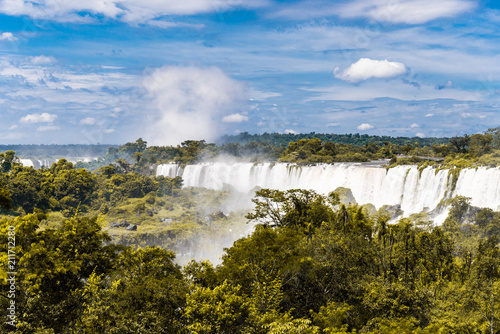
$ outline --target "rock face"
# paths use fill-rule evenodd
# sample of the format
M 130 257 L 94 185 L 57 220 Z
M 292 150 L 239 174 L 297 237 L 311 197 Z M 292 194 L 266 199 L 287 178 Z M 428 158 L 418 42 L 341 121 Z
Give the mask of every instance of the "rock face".
M 397 218 L 403 214 L 403 212 L 401 209 L 401 205 L 397 204 L 395 205 L 385 205 L 381 207 L 380 211 L 383 212 L 385 212 L 384 211 L 388 213 L 391 219 Z
M 346 205 L 351 204 L 357 204 L 352 192 L 351 189 L 343 187 L 337 187 L 339 188 L 335 189 L 334 193 L 336 193 L 339 197 L 340 202 Z
M 173 222 L 173 219 L 167 218 L 160 218 L 160 221 L 163 223 L 169 223 Z
M 127 220 L 123 220 L 120 222 L 113 222 L 109 224 L 111 228 L 127 227 L 131 224 L 126 221 Z
M 130 225 L 126 228 L 126 229 L 130 231 L 136 231 L 137 229 L 137 225 L 132 224 Z

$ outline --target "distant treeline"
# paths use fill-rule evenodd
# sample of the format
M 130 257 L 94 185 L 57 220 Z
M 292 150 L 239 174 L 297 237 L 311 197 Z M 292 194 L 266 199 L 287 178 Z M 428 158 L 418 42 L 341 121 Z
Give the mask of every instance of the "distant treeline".
M 221 144 L 234 143 L 245 144 L 251 142 L 265 142 L 274 146 L 287 147 L 290 142 L 295 142 L 301 139 L 310 139 L 317 138 L 324 142 L 331 142 L 341 144 L 350 144 L 356 146 L 362 146 L 371 143 L 382 145 L 386 142 L 396 145 L 402 145 L 418 143 L 419 146 L 430 146 L 433 144 L 447 144 L 450 138 L 444 137 L 440 138 L 434 137 L 428 137 L 424 138 L 416 137 L 401 137 L 381 136 L 362 134 L 326 134 L 311 132 L 312 133 L 288 134 L 273 133 L 251 134 L 247 132 L 243 132 L 237 135 L 223 135 L 216 143 Z
M 433 138 L 373 136 L 354 134 L 284 134 L 268 134 L 254 135 L 243 133 L 237 136 L 225 136 L 224 143 L 215 144 L 203 141 L 187 140 L 176 146 L 147 146 L 147 142 L 140 138 L 135 142 L 130 142 L 118 147 L 111 147 L 105 156 L 88 163 L 79 162 L 75 167 L 93 170 L 112 164 L 126 172 L 134 171 L 147 175 L 155 172 L 155 165 L 173 162 L 183 165 L 206 161 L 221 157 L 256 162 L 266 161 L 305 164 L 315 163 L 360 162 L 383 159 L 390 159 L 390 164 L 435 164 L 441 162 L 448 166 L 471 167 L 479 165 L 500 166 L 500 126 L 480 133 L 449 138 Z
M 239 159 L 256 163 L 266 161 L 305 164 L 315 163 L 360 162 L 383 159 L 390 159 L 390 164 L 412 164 L 441 162 L 449 166 L 471 167 L 479 165 L 500 166 L 500 127 L 489 129 L 483 133 L 445 138 L 433 138 L 376 136 L 353 134 L 318 134 L 313 132 L 308 134 L 282 134 L 274 133 L 252 134 L 245 132 L 235 136 L 224 135 L 217 144 L 204 141 L 188 140 L 176 146 L 148 146 L 146 141 L 140 138 L 135 142 L 130 142 L 120 146 L 96 145 L 22 145 L 0 146 L 0 150 L 13 151 L 18 157 L 55 157 L 66 158 L 80 156 L 100 157 L 96 160 L 87 163 L 81 162 L 76 164 L 75 168 L 84 168 L 92 171 L 108 165 L 113 165 L 126 172 L 134 171 L 147 175 L 154 173 L 155 165 L 173 162 L 183 165 L 206 161 L 221 157 Z
M 49 145 L 29 144 L 27 145 L 15 144 L 13 145 L 0 145 L 0 152 L 15 151 L 17 156 L 22 157 L 38 158 L 55 157 L 66 157 L 64 158 L 90 156 L 94 157 L 103 156 L 107 153 L 109 148 L 119 146 L 117 145 L 111 145 L 101 144 L 95 145 L 77 144 L 55 145 Z

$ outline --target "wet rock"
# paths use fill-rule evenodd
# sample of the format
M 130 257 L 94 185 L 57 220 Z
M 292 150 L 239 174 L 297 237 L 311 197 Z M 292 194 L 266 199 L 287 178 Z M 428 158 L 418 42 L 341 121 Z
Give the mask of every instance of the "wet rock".
M 397 204 L 393 205 L 384 205 L 379 209 L 379 213 L 386 214 L 388 214 L 391 220 L 392 219 L 397 218 L 403 214 L 403 212 L 401 209 L 401 205 Z
M 120 222 L 113 222 L 109 224 L 111 228 L 127 227 L 131 224 L 126 221 L 127 220 L 123 220 Z
M 347 205 L 350 204 L 357 204 L 352 192 L 351 189 L 343 187 L 339 187 L 333 191 L 333 192 L 339 196 L 340 203 Z

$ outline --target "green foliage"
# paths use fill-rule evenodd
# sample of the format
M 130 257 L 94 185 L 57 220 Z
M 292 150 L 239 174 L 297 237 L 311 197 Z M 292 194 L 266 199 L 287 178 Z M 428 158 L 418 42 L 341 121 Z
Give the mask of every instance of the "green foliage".
M 254 312 L 252 303 L 245 295 L 240 293 L 240 288 L 230 285 L 225 281 L 221 284 L 213 289 L 201 287 L 195 287 L 195 290 L 187 296 L 185 315 L 187 322 L 187 329 L 190 333 L 203 334 L 216 334 L 245 332 L 249 325 L 248 321 L 252 313 Z
M 5 210 L 10 210 L 12 205 L 12 199 L 9 191 L 7 187 L 7 183 L 4 176 L 0 173 L 0 210 L 4 209 Z
M 356 146 L 363 146 L 372 143 L 379 145 L 393 144 L 396 145 L 404 145 L 417 142 L 421 146 L 429 146 L 434 143 L 443 144 L 448 143 L 449 138 L 433 138 L 429 137 L 425 138 L 415 137 L 411 138 L 407 137 L 373 136 L 365 134 L 321 134 L 313 132 L 306 134 L 284 134 L 274 133 L 250 134 L 247 132 L 243 132 L 237 135 L 226 135 L 221 137 L 220 143 L 236 143 L 245 144 L 251 142 L 267 142 L 274 146 L 286 147 L 288 143 L 303 139 L 310 139 L 317 138 L 324 142 L 331 142 L 337 144 L 350 144 Z
M 18 165 L 20 164 L 18 159 L 15 155 L 15 151 L 9 150 L 4 153 L 0 152 L 0 172 L 4 173 L 8 173 L 12 168 L 13 166 Z
M 16 239 L 15 255 L 16 261 L 16 302 L 18 321 L 18 329 L 22 332 L 31 332 L 38 328 L 51 328 L 60 333 L 72 320 L 78 313 L 78 309 L 81 302 L 78 292 L 84 287 L 84 283 L 94 270 L 99 274 L 111 268 L 111 264 L 119 247 L 112 245 L 104 246 L 110 239 L 101 229 L 96 219 L 82 218 L 73 218 L 64 222 L 60 228 L 39 230 L 40 220 L 45 217 L 41 214 L 34 214 L 9 220 L 4 218 L 1 222 L 1 229 L 6 232 L 10 226 L 14 226 Z M 2 233 L 1 249 L 2 259 L 1 264 L 3 272 L 7 265 L 7 233 Z M 3 292 L 8 283 L 2 274 L 2 286 Z M 2 306 L 6 300 L 2 300 Z
M 248 219 L 253 220 L 266 225 L 281 227 L 288 226 L 293 226 L 306 227 L 310 229 L 321 226 L 322 222 L 329 221 L 333 213 L 330 205 L 337 204 L 338 196 L 334 195 L 327 199 L 311 190 L 296 189 L 285 191 L 262 189 L 257 191 L 254 199 L 255 207 L 254 211 L 246 216 Z
M 353 312 L 353 307 L 346 304 L 339 304 L 332 302 L 326 305 L 321 307 L 318 313 L 311 312 L 313 323 L 317 324 L 322 331 L 322 333 L 329 334 L 339 334 L 348 333 L 348 325 L 349 313 Z

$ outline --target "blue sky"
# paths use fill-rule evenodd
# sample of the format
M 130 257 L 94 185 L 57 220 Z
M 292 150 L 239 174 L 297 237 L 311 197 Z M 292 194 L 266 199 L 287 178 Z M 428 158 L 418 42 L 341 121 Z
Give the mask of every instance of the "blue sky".
M 500 5 L 494 1 L 456 0 L 356 0 L 352 1 L 194 0 L 174 1 L 136 0 L 32 0 L 0 0 L 0 143 L 50 143 L 117 144 L 142 138 L 155 145 L 177 144 L 186 139 L 204 139 L 211 141 L 223 134 L 277 132 L 360 133 L 399 136 L 451 136 L 481 132 L 500 125 L 499 105 L 500 59 Z

